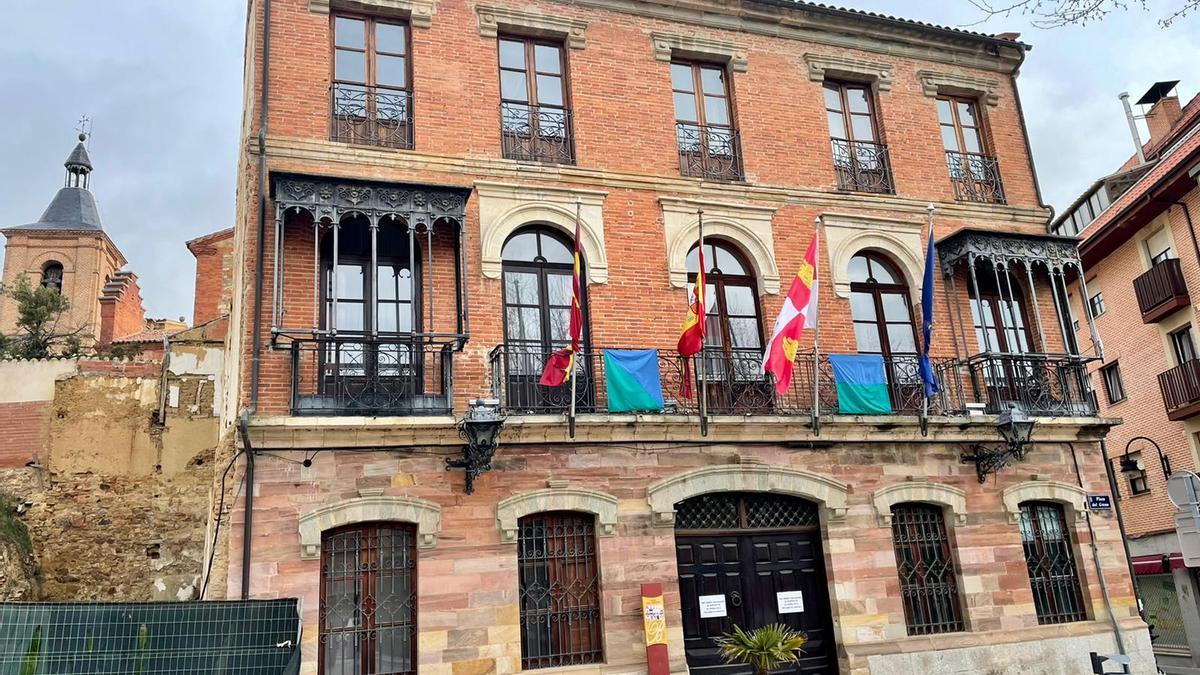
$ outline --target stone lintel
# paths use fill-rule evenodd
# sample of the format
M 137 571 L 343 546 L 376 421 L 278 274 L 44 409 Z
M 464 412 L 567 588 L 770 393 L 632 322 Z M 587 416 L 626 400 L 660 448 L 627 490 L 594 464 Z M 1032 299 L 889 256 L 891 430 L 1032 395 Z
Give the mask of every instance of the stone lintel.
M 480 37 L 495 38 L 502 32 L 509 32 L 536 37 L 563 38 L 571 49 L 583 49 L 586 45 L 586 31 L 588 23 L 581 20 L 550 15 L 537 12 L 524 11 L 494 6 L 478 5 L 476 9 Z
M 316 14 L 328 14 L 333 10 L 350 10 L 387 17 L 394 16 L 407 19 L 412 26 L 418 28 L 430 28 L 435 10 L 435 0 L 309 0 L 309 12 Z
M 735 72 L 746 72 L 748 68 L 747 47 L 743 44 L 697 36 L 690 36 L 672 33 L 652 32 L 651 39 L 655 60 L 668 62 L 677 57 L 717 59 L 728 63 L 731 70 Z
M 1000 84 L 998 80 L 942 71 L 923 70 L 918 73 L 924 95 L 931 97 L 935 97 L 942 94 L 964 95 L 981 99 L 989 106 L 996 106 L 999 102 L 999 88 Z
M 873 83 L 878 91 L 885 92 L 891 90 L 893 66 L 877 61 L 834 55 L 807 53 L 803 57 L 808 67 L 810 80 L 817 82 L 822 82 L 827 79 L 857 80 Z
M 616 531 L 618 499 L 610 494 L 584 488 L 554 487 L 513 496 L 499 502 L 496 511 L 497 526 L 500 530 L 502 543 L 517 543 L 519 520 L 523 517 L 540 512 L 553 511 L 577 511 L 595 515 L 597 520 L 596 533 L 602 537 L 614 536 Z

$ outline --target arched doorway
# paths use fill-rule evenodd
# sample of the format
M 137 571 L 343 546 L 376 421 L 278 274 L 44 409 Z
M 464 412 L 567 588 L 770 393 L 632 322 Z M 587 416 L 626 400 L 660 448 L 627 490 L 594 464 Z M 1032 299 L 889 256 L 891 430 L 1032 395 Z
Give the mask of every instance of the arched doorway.
M 691 672 L 718 675 L 739 675 L 752 672 L 749 667 L 725 665 L 713 640 L 737 626 L 747 630 L 779 622 L 805 632 L 809 639 L 799 663 L 785 672 L 812 674 L 837 673 L 837 663 L 817 504 L 799 497 L 767 492 L 717 492 L 691 497 L 675 505 L 675 538 L 686 658 Z

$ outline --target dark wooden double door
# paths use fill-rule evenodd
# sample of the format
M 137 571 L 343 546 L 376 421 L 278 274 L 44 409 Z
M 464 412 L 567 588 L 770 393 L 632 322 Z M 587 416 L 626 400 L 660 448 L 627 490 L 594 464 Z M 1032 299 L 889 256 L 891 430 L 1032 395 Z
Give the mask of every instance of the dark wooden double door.
M 712 639 L 732 631 L 734 624 L 746 630 L 780 622 L 803 632 L 809 637 L 799 662 L 777 672 L 827 675 L 837 673 L 837 659 L 819 528 L 812 525 L 793 528 L 750 528 L 731 530 L 676 530 L 676 550 L 686 657 L 690 671 L 710 675 L 741 675 L 753 672 L 748 666 L 727 665 Z M 724 596 L 726 616 L 703 618 L 700 605 L 702 596 Z M 804 611 L 779 613 L 779 594 L 797 592 L 802 596 Z

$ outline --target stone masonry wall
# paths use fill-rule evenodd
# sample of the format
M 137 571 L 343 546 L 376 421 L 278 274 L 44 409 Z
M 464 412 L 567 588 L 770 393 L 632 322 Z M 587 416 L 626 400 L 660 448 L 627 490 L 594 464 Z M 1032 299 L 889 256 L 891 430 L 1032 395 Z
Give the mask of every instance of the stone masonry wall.
M 1103 601 L 1085 520 L 1070 513 L 1075 561 L 1088 606 L 1088 621 L 1060 626 L 1038 626 L 1019 531 L 1000 502 L 1003 489 L 1031 479 L 1075 484 L 1070 449 L 1064 445 L 1041 445 L 1022 462 L 981 486 L 970 467 L 958 465 L 958 446 L 846 443 L 818 451 L 758 445 L 505 446 L 472 495 L 463 494 L 461 473 L 445 471 L 440 450 L 422 447 L 372 452 L 286 452 L 258 456 L 251 589 L 252 597 L 301 597 L 304 610 L 304 673 L 316 673 L 319 560 L 302 559 L 298 523 L 303 513 L 373 492 L 428 500 L 441 508 L 441 530 L 434 548 L 418 551 L 419 667 L 424 674 L 509 673 L 520 671 L 519 612 L 515 545 L 503 542 L 497 524 L 497 503 L 504 498 L 546 488 L 548 476 L 573 488 L 595 489 L 618 498 L 615 536 L 599 538 L 606 662 L 582 672 L 625 673 L 645 668 L 638 583 L 661 581 L 666 592 L 672 672 L 685 670 L 673 531 L 654 523 L 647 500 L 647 485 L 698 467 L 778 467 L 806 470 L 850 484 L 846 519 L 822 515 L 822 538 L 842 673 L 941 673 L 916 668 L 901 655 L 947 649 L 965 650 L 960 663 L 988 664 L 990 650 L 1010 654 L 1005 661 L 1023 673 L 1086 673 L 1086 651 L 1052 662 L 1071 666 L 1052 670 L 1017 643 L 1055 638 L 1111 640 L 1108 611 Z M 907 637 L 889 526 L 881 525 L 871 499 L 876 490 L 910 480 L 947 484 L 965 491 L 965 523 L 948 516 L 967 632 L 920 637 Z M 1134 673 L 1153 673 L 1143 626 L 1138 619 L 1115 518 L 1098 514 L 1091 519 L 1114 609 L 1129 635 L 1128 649 L 1140 652 Z M 240 499 L 230 526 L 229 594 L 239 593 L 241 536 L 245 515 Z M 1106 491 L 1096 446 L 1077 445 L 1088 491 Z

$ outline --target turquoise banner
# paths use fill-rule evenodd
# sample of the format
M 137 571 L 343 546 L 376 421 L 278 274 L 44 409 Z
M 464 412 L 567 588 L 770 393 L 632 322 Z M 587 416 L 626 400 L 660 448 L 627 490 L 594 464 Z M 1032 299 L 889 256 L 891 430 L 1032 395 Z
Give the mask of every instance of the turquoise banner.
M 891 414 L 892 410 L 883 358 L 879 355 L 862 354 L 852 355 L 840 355 L 830 354 L 829 359 L 833 371 L 838 399 L 839 412 L 843 414 Z
M 663 410 L 664 404 L 658 364 L 658 350 L 621 350 L 605 349 L 604 355 L 606 387 L 609 412 L 658 411 Z

